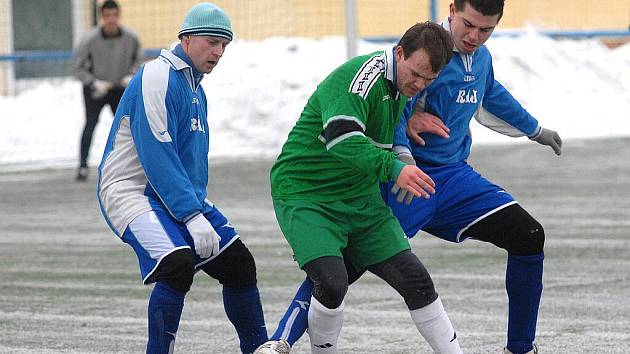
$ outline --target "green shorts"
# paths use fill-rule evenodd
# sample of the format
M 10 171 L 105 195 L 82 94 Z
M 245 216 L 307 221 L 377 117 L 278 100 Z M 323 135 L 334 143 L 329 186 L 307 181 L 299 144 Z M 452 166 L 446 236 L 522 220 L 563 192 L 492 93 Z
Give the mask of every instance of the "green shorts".
M 379 263 L 405 250 L 410 249 L 408 241 L 398 221 L 393 215 L 390 209 L 378 194 L 341 201 L 329 202 L 318 202 L 303 200 L 286 200 L 274 199 L 273 204 L 277 220 L 284 235 L 293 250 L 295 259 L 301 268 L 307 263 L 320 257 L 329 256 L 345 257 L 359 270 L 365 269 L 370 265 Z

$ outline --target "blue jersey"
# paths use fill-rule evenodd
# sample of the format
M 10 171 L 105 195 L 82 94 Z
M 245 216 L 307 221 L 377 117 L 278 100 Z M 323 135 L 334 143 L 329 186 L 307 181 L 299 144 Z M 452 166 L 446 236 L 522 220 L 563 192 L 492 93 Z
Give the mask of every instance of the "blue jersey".
M 471 54 L 460 53 L 456 50 L 451 60 L 443 69 L 435 81 L 411 100 L 407 105 L 395 133 L 394 139 L 395 151 L 409 150 L 419 164 L 424 163 L 434 165 L 454 164 L 466 160 L 469 155 L 472 139 L 469 127 L 470 121 L 474 117 L 483 125 L 493 130 L 512 137 L 527 136 L 531 137 L 537 135 L 540 129 L 537 122 L 494 77 L 491 54 L 484 45 Z M 421 110 L 439 117 L 450 130 L 450 138 L 446 139 L 430 133 L 422 133 L 421 137 L 425 140 L 427 146 L 420 146 L 411 141 L 406 134 L 406 125 L 414 110 Z M 450 32 L 450 23 L 447 18 L 442 24 Z
M 208 178 L 208 154 L 209 144 L 206 97 L 199 83 L 202 77 L 194 68 L 179 45 L 173 52 L 163 50 L 159 57 L 143 66 L 136 74 L 123 94 L 116 112 L 99 168 L 98 187 L 97 193 L 102 212 L 108 224 L 117 235 L 121 236 L 131 221 L 140 214 L 150 210 L 163 210 L 177 220 L 183 223 L 199 213 L 206 213 L 212 209 L 212 204 L 206 201 L 206 190 Z

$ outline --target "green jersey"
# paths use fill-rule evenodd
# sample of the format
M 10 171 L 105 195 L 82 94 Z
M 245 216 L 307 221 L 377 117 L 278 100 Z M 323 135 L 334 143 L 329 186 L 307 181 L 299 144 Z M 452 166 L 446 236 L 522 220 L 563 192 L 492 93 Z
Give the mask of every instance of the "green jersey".
M 346 199 L 379 193 L 378 181 L 385 182 L 397 177 L 404 165 L 391 150 L 394 130 L 407 101 L 396 88 L 396 65 L 393 49 L 357 57 L 340 66 L 321 82 L 309 99 L 299 119 L 289 135 L 271 171 L 271 190 L 273 199 L 302 199 L 321 202 Z

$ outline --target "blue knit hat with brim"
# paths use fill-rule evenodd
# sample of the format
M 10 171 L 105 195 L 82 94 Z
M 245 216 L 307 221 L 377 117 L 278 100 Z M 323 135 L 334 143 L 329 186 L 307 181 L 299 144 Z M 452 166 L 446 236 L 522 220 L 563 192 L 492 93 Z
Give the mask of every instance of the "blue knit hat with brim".
M 231 22 L 227 14 L 220 8 L 213 4 L 207 2 L 198 4 L 191 8 L 185 17 L 181 29 L 178 34 L 178 38 L 180 38 L 184 35 L 205 36 L 212 36 L 225 38 L 229 40 L 233 40 L 233 34 L 231 26 Z

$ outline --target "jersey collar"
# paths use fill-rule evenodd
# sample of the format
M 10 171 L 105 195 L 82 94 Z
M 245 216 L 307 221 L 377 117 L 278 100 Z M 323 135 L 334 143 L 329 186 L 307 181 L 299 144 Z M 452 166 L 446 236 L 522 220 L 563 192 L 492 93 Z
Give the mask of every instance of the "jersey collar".
M 449 32 L 449 35 L 451 32 L 450 19 L 451 18 L 447 16 L 442 22 L 441 24 L 444 29 Z M 453 45 L 453 51 L 459 53 L 459 51 L 455 45 Z
M 190 71 L 191 78 L 187 77 L 191 83 L 193 90 L 195 90 L 204 76 L 203 74 L 196 70 L 190 59 L 186 54 L 179 43 L 172 51 L 162 49 L 160 56 L 167 60 L 176 70 L 180 71 L 184 69 L 189 69 Z
M 388 80 L 391 85 L 390 86 L 395 92 L 395 99 L 399 99 L 400 93 L 397 87 L 396 80 L 397 76 L 395 51 L 395 46 L 390 50 L 384 50 L 385 64 L 385 68 L 384 77 Z

